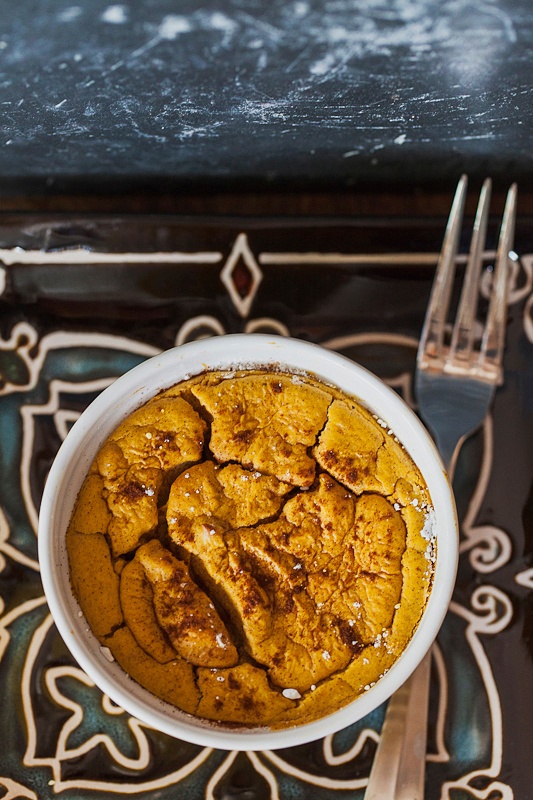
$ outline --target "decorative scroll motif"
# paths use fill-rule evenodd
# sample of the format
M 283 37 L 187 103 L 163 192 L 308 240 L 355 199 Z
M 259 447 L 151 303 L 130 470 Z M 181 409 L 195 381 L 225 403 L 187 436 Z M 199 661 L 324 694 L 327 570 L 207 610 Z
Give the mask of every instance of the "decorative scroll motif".
M 22 678 L 23 703 L 28 732 L 27 748 L 24 757 L 24 764 L 29 767 L 47 767 L 51 770 L 52 778 L 50 782 L 55 793 L 77 789 L 97 790 L 106 793 L 118 793 L 131 794 L 159 789 L 176 784 L 191 774 L 209 757 L 211 750 L 205 747 L 182 768 L 167 774 L 159 779 L 123 781 L 88 780 L 81 777 L 71 780 L 63 779 L 63 765 L 88 753 L 102 745 L 107 755 L 100 756 L 102 764 L 113 762 L 122 769 L 123 776 L 130 772 L 136 777 L 150 766 L 152 757 L 150 744 L 145 733 L 149 726 L 131 717 L 112 703 L 108 697 L 101 695 L 101 711 L 112 717 L 123 717 L 134 743 L 133 756 L 128 756 L 109 735 L 97 732 L 84 739 L 74 748 L 68 743 L 84 720 L 84 708 L 60 689 L 61 680 L 69 679 L 88 687 L 95 686 L 89 677 L 76 666 L 50 667 L 45 674 L 44 681 L 51 698 L 58 707 L 71 712 L 58 732 L 54 754 L 47 756 L 38 755 L 38 738 L 39 732 L 33 704 L 32 681 L 36 660 L 53 622 L 48 614 L 35 632 L 28 650 Z
M 460 553 L 470 551 L 470 562 L 475 570 L 480 573 L 491 573 L 504 566 L 510 559 L 512 552 L 512 546 L 510 538 L 502 529 L 489 525 L 476 526 L 475 522 L 485 495 L 491 472 L 493 452 L 493 424 L 492 415 L 488 414 L 483 424 L 483 437 L 484 445 L 483 458 L 477 484 L 461 526 L 464 537 L 460 544 Z
M 519 290 L 519 299 L 527 297 L 524 307 L 523 317 L 524 331 L 529 341 L 533 343 L 533 294 L 532 290 L 533 286 L 533 255 L 529 254 L 521 256 L 520 261 L 523 267 L 526 279 L 523 285 Z
M 39 573 L 39 563 L 34 559 L 29 557 L 23 552 L 9 543 L 10 531 L 5 515 L 0 505 L 0 575 L 6 566 L 6 557 Z M 0 614 L 2 609 L 0 597 Z
M 4 778 L 0 777 L 0 789 L 6 790 L 2 797 L 3 800 L 13 800 L 21 798 L 28 798 L 28 800 L 39 800 L 37 795 L 34 791 L 15 781 L 9 778 Z
M 227 333 L 220 321 L 215 318 L 210 316 L 202 315 L 189 319 L 179 330 L 175 341 L 177 345 L 211 336 L 220 335 Z M 246 321 L 244 328 L 243 333 L 267 333 L 285 336 L 290 336 L 289 332 L 286 326 L 281 322 L 272 318 L 264 317 Z
M 529 589 L 533 589 L 533 568 L 516 573 L 515 580 L 517 584 Z
M 368 779 L 357 765 L 366 749 L 378 740 L 383 710 L 338 734 L 324 738 L 319 749 L 323 767 L 319 773 L 300 761 L 296 752 L 227 753 L 189 745 L 177 764 L 173 742 L 172 756 L 161 756 L 166 738 L 116 707 L 66 655 L 59 662 L 48 654 L 62 649 L 38 582 L 38 565 L 35 555 L 39 482 L 45 479 L 36 468 L 40 430 L 53 431 L 58 447 L 79 414 L 78 402 L 86 403 L 125 369 L 160 351 L 128 338 L 90 332 L 73 334 L 56 331 L 39 338 L 37 331 L 26 322 L 17 322 L 6 340 L 0 340 L 0 395 L 11 402 L 12 424 L 20 427 L 20 478 L 17 490 L 25 516 L 24 523 L 13 523 L 8 507 L 0 508 L 0 576 L 15 565 L 31 576 L 35 586 L 29 598 L 18 604 L 0 596 L 0 669 L 20 669 L 20 696 L 4 700 L 22 708 L 27 734 L 23 768 L 17 779 L 0 773 L 0 786 L 4 798 L 37 798 L 31 786 L 33 774 L 46 775 L 51 796 L 73 791 L 81 798 L 119 794 L 138 796 L 152 791 L 163 800 L 176 796 L 176 788 L 202 774 L 201 796 L 213 800 L 220 795 L 231 772 L 245 764 L 264 796 L 279 800 L 282 786 L 301 787 L 318 800 L 351 790 L 361 799 Z M 454 601 L 448 620 L 461 630 L 467 654 L 475 668 L 476 692 L 484 693 L 490 721 L 490 747 L 480 763 L 465 766 L 465 775 L 442 783 L 440 800 L 454 800 L 458 791 L 471 798 L 511 800 L 514 792 L 499 779 L 502 763 L 502 716 L 498 692 L 481 637 L 501 633 L 511 621 L 512 609 L 510 598 L 494 586 L 484 585 L 472 592 L 469 609 Z M 278 319 L 267 317 L 249 318 L 264 274 L 270 263 L 304 263 L 313 256 L 331 264 L 334 254 L 262 253 L 256 257 L 244 233 L 239 235 L 219 274 L 247 333 L 258 331 L 290 335 L 290 330 Z M 487 487 L 493 457 L 492 419 L 488 416 L 482 430 L 483 453 L 476 482 L 462 525 L 461 555 L 482 577 L 495 572 L 508 562 L 512 554 L 509 536 L 498 527 L 475 524 Z M 411 337 L 373 332 L 334 337 L 321 344 L 352 356 L 366 347 L 378 345 L 390 353 L 408 352 L 411 366 L 384 377 L 413 408 L 412 369 L 417 341 Z M 451 680 L 448 663 L 455 656 L 437 644 L 432 651 L 439 694 L 435 741 L 428 756 L 429 768 L 461 762 L 445 743 Z M 533 256 L 524 256 L 514 269 L 510 301 L 515 303 L 526 298 L 524 332 L 533 343 Z M 214 315 L 199 315 L 186 320 L 176 333 L 175 344 L 226 333 L 225 325 Z M 97 750 L 107 778 L 86 775 L 77 765 Z M 518 584 L 533 589 L 533 569 L 516 575 Z M 48 741 L 44 741 L 39 719 L 45 703 Z M 71 352 L 77 352 L 77 381 L 72 376 Z M 359 263 L 361 254 L 343 257 L 346 263 Z M 152 777 L 151 768 L 159 756 L 157 778 Z M 347 778 L 347 766 L 355 767 Z
M 487 798 L 496 796 L 502 800 L 511 800 L 515 797 L 512 789 L 506 784 L 497 780 L 502 768 L 502 748 L 503 730 L 500 700 L 489 661 L 479 638 L 479 634 L 494 635 L 504 630 L 510 623 L 513 611 L 511 600 L 505 593 L 493 586 L 482 586 L 475 590 L 471 599 L 472 612 L 456 603 L 451 603 L 451 611 L 467 620 L 466 636 L 482 675 L 489 702 L 492 724 L 492 742 L 490 763 L 481 769 L 473 770 L 458 780 L 446 782 L 442 788 L 441 798 L 453 798 L 453 790 L 462 789 L 476 798 Z M 492 779 L 482 790 L 472 784 L 480 778 Z
M 523 293 L 527 298 L 524 308 L 524 314 L 523 318 L 524 330 L 529 342 L 533 343 L 533 293 L 532 289 L 533 285 L 533 255 L 521 256 L 521 261 L 528 276 L 527 291 Z M 533 590 L 533 568 L 529 568 L 519 572 L 515 575 L 515 580 L 518 585 Z
M 10 371 L 4 367 L 0 372 L 0 395 L 16 392 L 28 392 L 36 387 L 44 363 L 49 353 L 53 351 L 82 348 L 99 348 L 103 347 L 119 351 L 134 352 L 145 357 L 157 354 L 157 349 L 141 343 L 137 343 L 120 336 L 103 335 L 96 333 L 65 333 L 60 331 L 45 335 L 39 342 L 37 333 L 26 321 L 15 325 L 8 340 L 0 340 L 0 353 L 6 366 L 10 362 L 15 365 Z M 11 372 L 15 372 L 19 380 L 12 380 Z
M 241 317 L 246 318 L 259 288 L 263 275 L 250 248 L 246 234 L 240 232 L 233 246 L 232 250 L 220 275 L 222 281 L 226 287 L 231 298 Z

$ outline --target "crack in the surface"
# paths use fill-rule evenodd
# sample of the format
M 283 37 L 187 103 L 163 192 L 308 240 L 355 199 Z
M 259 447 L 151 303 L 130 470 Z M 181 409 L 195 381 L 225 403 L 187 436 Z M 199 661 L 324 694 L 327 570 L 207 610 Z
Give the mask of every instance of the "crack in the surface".
M 200 399 L 188 390 L 181 395 L 199 415 L 207 425 L 203 438 L 203 451 L 200 459 L 178 466 L 171 471 L 159 470 L 163 475 L 162 487 L 157 499 L 160 518 L 157 526 L 144 533 L 131 551 L 120 555 L 120 559 L 127 562 L 133 558 L 136 550 L 147 538 L 155 536 L 178 558 L 188 565 L 191 579 L 207 596 L 227 628 L 231 641 L 237 649 L 239 656 L 238 666 L 247 662 L 265 674 L 271 689 L 281 694 L 284 688 L 273 681 L 271 675 L 272 664 L 258 662 L 248 649 L 241 614 L 224 586 L 210 576 L 201 556 L 191 552 L 171 539 L 165 507 L 168 499 L 172 483 L 181 475 L 195 466 L 210 461 L 222 468 L 231 464 L 238 465 L 251 473 L 256 472 L 263 476 L 278 477 L 262 468 L 258 469 L 251 464 L 243 463 L 247 457 L 220 462 L 216 458 L 210 448 L 214 419 Z M 321 466 L 316 457 L 316 448 L 320 445 L 324 432 L 331 420 L 331 407 L 338 397 L 328 392 L 330 398 L 325 413 L 324 422 L 314 437 L 314 442 L 306 447 L 307 457 L 314 463 L 314 479 L 310 487 L 294 486 L 281 498 L 277 511 L 260 518 L 250 525 L 240 527 L 254 532 L 265 526 L 274 525 L 285 517 L 287 504 L 296 497 L 317 489 L 322 475 L 327 476 L 341 486 L 353 500 L 354 516 L 360 499 L 366 495 L 379 495 L 391 503 L 398 489 L 398 483 L 403 477 L 396 478 L 392 492 L 387 493 L 383 481 L 378 478 L 377 465 L 383 450 L 387 445 L 387 435 L 380 430 L 380 443 L 375 450 L 376 466 L 374 478 L 381 486 L 381 490 L 366 490 L 356 493 L 343 479 L 332 475 L 327 468 Z M 332 614 L 330 607 L 337 592 L 342 592 L 344 587 L 339 585 L 336 590 L 328 588 L 323 600 L 324 610 L 317 607 L 316 593 L 309 590 L 309 576 L 316 573 L 306 571 L 302 573 L 304 591 L 313 604 L 315 615 Z M 257 580 L 259 574 L 274 576 L 274 571 L 268 569 L 269 561 L 266 554 L 263 561 L 241 547 L 250 563 L 250 574 Z M 353 651 L 346 663 L 317 681 L 313 686 L 317 687 L 342 673 L 357 654 Z M 282 411 L 278 409 L 265 423 L 255 428 L 255 432 L 264 433 Z M 372 645 L 372 641 L 363 641 L 357 623 L 353 626 L 354 640 L 359 640 L 362 648 Z M 335 566 L 336 556 L 328 556 L 321 564 L 321 569 L 333 570 Z M 275 579 L 281 587 L 284 575 L 288 582 L 289 575 L 284 564 L 279 563 L 280 570 Z M 341 548 L 346 548 L 346 542 L 354 525 L 355 519 L 353 514 L 349 526 L 341 537 L 342 541 Z M 104 639 L 109 641 L 117 631 L 129 627 L 125 621 L 114 626 Z M 341 634 L 340 624 L 349 625 L 351 620 L 337 617 L 338 639 L 348 647 Z M 192 665 L 194 681 L 200 695 L 199 704 L 204 696 L 199 687 L 199 668 Z M 320 642 L 319 631 L 310 631 L 312 645 L 318 653 Z M 297 554 L 285 549 L 273 541 L 276 553 L 285 553 L 297 558 Z M 299 647 L 303 646 L 283 627 L 287 641 Z M 240 528 L 233 528 L 221 520 L 224 529 L 223 534 L 239 532 Z M 271 632 L 260 641 L 252 639 L 252 644 L 264 645 L 272 636 Z M 276 593 L 273 589 L 267 593 L 271 607 L 275 602 Z M 298 527 L 287 520 L 291 534 Z M 106 531 L 105 536 L 113 554 L 111 538 Z M 320 507 L 316 521 L 323 534 L 325 528 L 319 523 Z M 302 698 L 308 695 L 313 689 L 304 689 L 302 693 Z M 308 660 L 312 671 L 312 658 L 310 653 L 306 653 Z M 109 503 L 106 498 L 106 506 L 113 519 Z M 355 581 L 361 571 L 352 573 Z M 257 563 L 256 575 L 251 563 Z M 160 626 L 162 633 L 167 638 L 164 629 Z M 214 668 L 220 671 L 231 668 Z M 225 498 L 232 499 L 223 491 Z M 407 549 L 405 544 L 402 560 Z M 295 594 L 291 588 L 291 598 Z M 214 515 L 213 522 L 218 523 Z M 290 443 L 284 438 L 290 448 Z
M 130 630 L 124 618 L 123 621 L 112 626 L 108 632 L 102 635 L 102 638 L 106 641 L 112 638 L 119 630 L 126 629 Z M 143 649 L 145 648 L 140 648 Z

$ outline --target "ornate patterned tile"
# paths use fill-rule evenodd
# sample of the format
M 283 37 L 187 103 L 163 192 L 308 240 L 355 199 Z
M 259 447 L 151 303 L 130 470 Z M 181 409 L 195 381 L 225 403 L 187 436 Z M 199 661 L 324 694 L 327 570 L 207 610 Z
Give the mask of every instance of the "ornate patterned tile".
M 414 406 L 412 379 L 417 342 L 443 228 L 442 222 L 422 224 L 369 220 L 259 221 L 150 219 L 65 219 L 11 218 L 0 225 L 0 563 L 0 789 L 4 798 L 106 798 L 119 795 L 166 800 L 177 796 L 208 799 L 362 798 L 385 708 L 335 735 L 305 746 L 275 752 L 241 753 L 208 750 L 166 737 L 134 719 L 113 704 L 75 664 L 52 623 L 40 585 L 36 535 L 40 496 L 53 456 L 76 418 L 96 394 L 130 367 L 168 347 L 200 337 L 240 331 L 274 332 L 311 340 L 344 353 L 380 375 Z M 533 726 L 528 711 L 533 689 L 533 545 L 533 255 L 533 227 L 521 220 L 517 232 L 518 260 L 513 278 L 504 385 L 498 391 L 492 414 L 461 451 L 455 483 L 461 522 L 461 554 L 458 581 L 452 605 L 433 652 L 432 696 L 427 774 L 427 800 L 474 798 L 526 798 L 533 776 L 528 747 Z

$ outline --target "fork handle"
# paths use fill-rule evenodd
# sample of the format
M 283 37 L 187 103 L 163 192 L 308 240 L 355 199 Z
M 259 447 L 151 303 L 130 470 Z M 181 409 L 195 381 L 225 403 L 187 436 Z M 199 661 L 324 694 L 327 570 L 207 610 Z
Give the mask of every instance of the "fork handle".
M 429 651 L 412 676 L 409 698 L 406 713 L 404 742 L 400 762 L 402 767 L 398 775 L 395 800 L 424 800 L 424 785 L 427 742 L 427 729 L 430 687 L 431 655 Z
M 390 699 L 378 747 L 374 759 L 365 795 L 365 800 L 424 800 L 424 785 L 430 674 L 431 656 L 428 652 L 406 683 L 401 686 Z

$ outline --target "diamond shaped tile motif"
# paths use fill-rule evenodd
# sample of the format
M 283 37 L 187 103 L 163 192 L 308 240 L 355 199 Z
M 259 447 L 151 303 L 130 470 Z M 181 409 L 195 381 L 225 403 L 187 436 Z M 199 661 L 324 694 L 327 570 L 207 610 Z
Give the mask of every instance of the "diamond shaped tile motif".
M 245 233 L 240 233 L 236 239 L 230 254 L 220 274 L 221 279 L 227 289 L 233 303 L 242 318 L 247 317 L 263 277 L 263 274 L 251 250 Z

